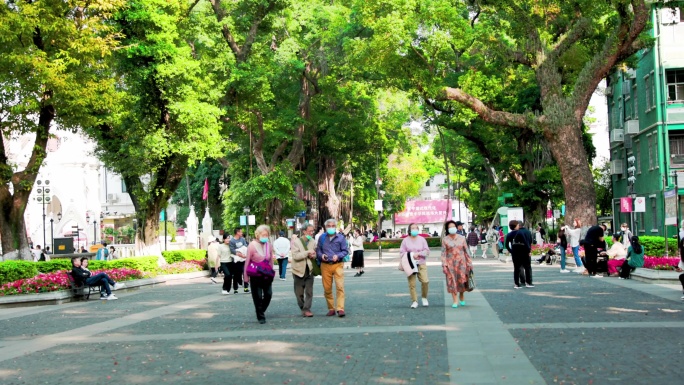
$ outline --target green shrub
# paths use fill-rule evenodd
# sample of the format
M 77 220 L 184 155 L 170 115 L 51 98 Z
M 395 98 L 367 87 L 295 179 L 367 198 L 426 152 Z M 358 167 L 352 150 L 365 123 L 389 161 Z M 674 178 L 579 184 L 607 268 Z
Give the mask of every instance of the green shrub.
M 141 256 L 139 257 L 134 257 L 121 259 L 110 261 L 92 261 L 89 267 L 91 270 L 96 269 L 128 268 L 145 272 L 155 272 L 159 269 L 158 262 L 158 258 L 155 256 Z M 96 262 L 103 263 L 103 267 L 96 267 Z
M 203 260 L 206 258 L 207 254 L 206 250 L 200 249 L 190 249 L 186 250 L 164 251 L 163 250 L 162 254 L 167 263 L 171 264 L 177 262 L 189 260 Z
M 644 248 L 645 254 L 647 256 L 652 256 L 659 257 L 664 256 L 665 252 L 665 238 L 660 236 L 639 236 L 639 241 Z M 668 238 L 668 245 L 669 255 L 678 255 L 677 240 L 676 238 Z M 608 249 L 612 246 L 612 241 L 611 237 L 605 237 Z
M 37 270 L 43 273 L 48 273 L 63 270 L 71 270 L 72 266 L 70 259 L 52 259 L 51 261 L 43 262 L 37 262 L 36 264 Z
M 380 242 L 364 242 L 364 249 L 369 250 L 376 250 L 379 248 L 379 244 L 382 244 L 383 249 L 396 249 L 400 248 L 403 239 L 393 239 L 389 240 L 384 240 Z M 427 244 L 428 242 L 428 247 L 441 247 L 441 238 L 437 237 L 426 238 Z
M 31 278 L 38 274 L 38 270 L 35 262 L 29 261 L 7 261 L 3 262 L 0 262 L 0 285 L 15 281 L 20 279 Z

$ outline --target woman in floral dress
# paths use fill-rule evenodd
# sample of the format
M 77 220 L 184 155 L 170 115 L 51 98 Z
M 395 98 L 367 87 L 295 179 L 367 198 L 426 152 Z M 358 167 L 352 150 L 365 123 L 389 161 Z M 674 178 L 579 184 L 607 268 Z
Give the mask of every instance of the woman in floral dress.
M 464 293 L 467 289 L 468 277 L 468 273 L 472 268 L 472 261 L 468 252 L 468 248 L 465 237 L 456 233 L 459 222 L 450 221 L 445 222 L 445 227 L 447 235 L 442 239 L 442 251 L 441 258 L 443 271 L 446 277 L 447 291 L 452 294 L 453 302 L 452 307 L 465 306 Z

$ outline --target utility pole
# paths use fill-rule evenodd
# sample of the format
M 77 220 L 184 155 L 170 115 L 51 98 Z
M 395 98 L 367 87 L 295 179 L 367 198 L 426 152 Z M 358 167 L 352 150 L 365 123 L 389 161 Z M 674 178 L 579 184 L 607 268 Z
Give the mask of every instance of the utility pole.
M 375 200 L 375 208 L 378 213 L 377 229 L 378 233 L 379 251 L 379 264 L 382 264 L 382 240 L 381 236 L 382 228 L 381 230 L 382 222 L 382 208 L 383 202 L 381 198 L 381 192 L 380 188 L 382 184 L 382 181 L 379 176 L 379 163 L 378 156 L 376 153 L 376 188 L 377 198 L 379 198 Z

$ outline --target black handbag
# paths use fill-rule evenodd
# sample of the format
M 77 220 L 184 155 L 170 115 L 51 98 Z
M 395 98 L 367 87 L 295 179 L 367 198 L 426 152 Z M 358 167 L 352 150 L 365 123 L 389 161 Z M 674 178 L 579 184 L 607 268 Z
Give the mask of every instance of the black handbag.
M 467 286 L 466 290 L 469 292 L 473 291 L 475 287 L 474 273 L 472 269 L 471 269 L 468 274 Z

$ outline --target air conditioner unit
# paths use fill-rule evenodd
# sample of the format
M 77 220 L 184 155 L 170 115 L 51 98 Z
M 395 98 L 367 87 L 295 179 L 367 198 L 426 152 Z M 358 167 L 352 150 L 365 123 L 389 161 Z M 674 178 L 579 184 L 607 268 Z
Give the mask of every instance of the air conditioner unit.
M 628 120 L 625 122 L 625 126 L 626 134 L 629 135 L 634 135 L 639 133 L 640 131 L 639 123 L 638 119 L 630 119 L 632 120 Z
M 111 194 L 107 194 L 107 201 L 113 203 L 118 202 L 118 194 L 113 194 L 113 193 Z
M 631 68 L 627 68 L 625 71 L 625 77 L 628 79 L 636 79 L 636 69 Z M 631 85 L 630 86 L 631 88 Z
M 610 132 L 610 142 L 613 143 L 620 143 L 624 142 L 624 131 L 621 129 L 615 129 Z
M 613 88 L 609 86 L 608 88 L 607 86 L 604 92 L 605 96 L 612 96 L 613 94 Z
M 624 167 L 623 160 L 619 159 L 617 160 L 612 160 L 610 163 L 610 171 L 611 175 L 618 175 L 623 174 L 624 170 L 623 169 Z

